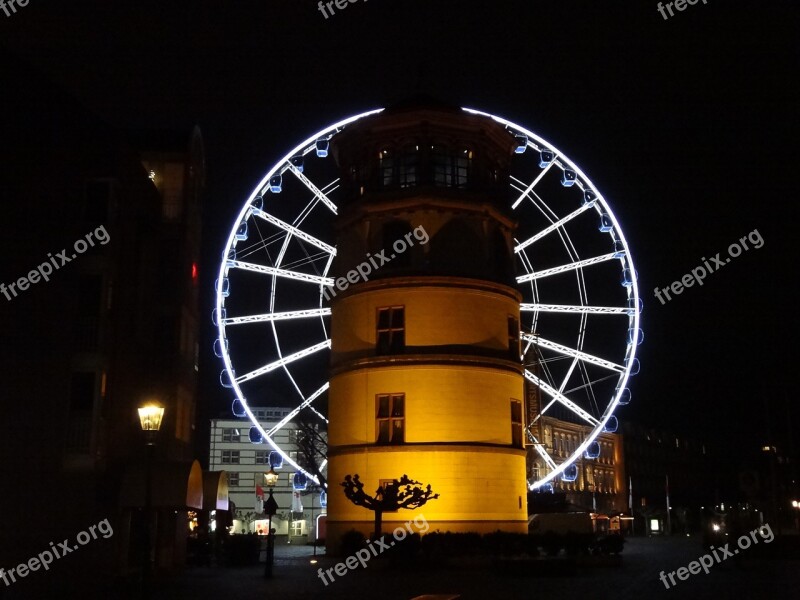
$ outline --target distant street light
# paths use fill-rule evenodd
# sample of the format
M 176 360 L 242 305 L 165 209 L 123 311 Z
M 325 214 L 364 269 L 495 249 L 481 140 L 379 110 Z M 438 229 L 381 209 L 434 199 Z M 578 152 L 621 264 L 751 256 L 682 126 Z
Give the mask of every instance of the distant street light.
M 264 574 L 265 578 L 271 578 L 274 555 L 274 531 L 272 527 L 272 517 L 277 513 L 278 507 L 277 503 L 273 497 L 273 488 L 277 483 L 279 475 L 271 468 L 264 476 L 266 485 L 268 486 L 269 495 L 268 499 L 264 502 L 264 513 L 269 517 L 266 556 L 265 572 Z
M 144 433 L 146 446 L 145 501 L 143 518 L 144 536 L 142 554 L 142 597 L 146 599 L 150 597 L 149 592 L 151 542 L 150 537 L 151 506 L 152 502 L 151 493 L 152 466 L 154 449 L 157 439 L 157 435 L 162 422 L 165 408 L 151 403 L 138 408 L 141 429 Z

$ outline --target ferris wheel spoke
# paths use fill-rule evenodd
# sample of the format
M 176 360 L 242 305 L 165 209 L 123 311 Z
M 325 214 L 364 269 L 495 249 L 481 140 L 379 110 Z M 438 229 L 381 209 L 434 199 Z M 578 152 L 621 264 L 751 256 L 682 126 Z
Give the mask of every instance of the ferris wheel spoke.
M 555 163 L 555 159 L 546 166 L 536 178 L 522 193 L 516 200 L 512 205 L 512 209 L 516 209 L 519 204 L 532 192 L 535 187 L 552 167 Z
M 234 325 L 297 319 L 318 316 L 330 316 L 331 312 L 331 308 L 319 308 L 312 309 L 253 315 L 226 318 L 222 320 L 224 325 Z
M 258 217 L 282 229 L 294 237 L 305 241 L 330 254 L 336 255 L 336 249 L 322 241 L 287 223 L 262 210 L 257 209 L 253 209 L 253 214 Z
M 329 348 L 331 344 L 330 340 L 326 340 L 310 347 L 287 356 L 252 371 L 235 379 L 236 383 L 242 383 L 285 366 L 291 363 L 324 349 Z
M 514 248 L 514 252 L 518 253 L 525 248 L 529 246 L 553 231 L 561 227 L 593 206 L 589 204 L 585 204 L 568 215 L 548 226 L 538 233 L 519 244 Z
M 316 399 L 329 389 L 329 382 L 327 382 L 307 398 L 297 407 L 293 410 L 267 432 L 270 436 L 280 429 L 302 410 L 311 404 Z
M 537 439 L 529 429 L 528 431 L 528 435 L 534 446 L 537 452 L 551 469 L 556 469 L 557 465 L 551 456 L 547 452 L 544 448 L 544 444 L 538 441 Z
M 615 253 L 607 254 L 578 261 L 564 265 L 543 270 L 535 273 L 531 273 L 517 277 L 516 279 L 518 283 L 523 283 L 562 273 L 579 269 L 588 266 L 608 261 L 616 258 Z
M 290 171 L 315 195 L 315 199 L 318 198 L 335 214 L 337 214 L 337 208 L 334 202 L 307 177 L 298 169 L 290 163 L 288 166 Z
M 621 373 L 625 370 L 622 365 L 612 362 L 582 351 L 568 347 L 534 334 L 522 333 L 521 338 L 525 341 L 529 342 L 540 347 L 549 349 L 564 355 L 570 356 L 591 364 L 606 368 L 613 371 Z
M 539 387 L 545 393 L 569 409 L 579 417 L 583 419 L 593 426 L 599 425 L 599 420 L 594 417 L 589 413 L 574 402 L 531 372 L 526 369 L 524 375 L 527 379 Z
M 302 281 L 310 282 L 331 287 L 335 284 L 333 278 L 330 278 L 309 274 L 273 267 L 235 260 L 232 260 L 227 262 L 229 267 L 240 269 L 248 271 Z
M 520 303 L 520 310 L 524 312 L 543 312 L 566 313 L 597 314 L 622 314 L 630 316 L 635 313 L 635 309 L 624 307 L 588 306 L 574 305 L 544 304 L 536 303 Z

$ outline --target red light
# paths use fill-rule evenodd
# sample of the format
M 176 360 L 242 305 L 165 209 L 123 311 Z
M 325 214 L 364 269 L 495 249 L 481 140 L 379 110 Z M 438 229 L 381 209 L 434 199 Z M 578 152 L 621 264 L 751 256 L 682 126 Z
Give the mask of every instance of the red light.
M 198 276 L 198 268 L 197 263 L 192 263 L 191 271 L 191 275 L 193 282 L 197 282 Z

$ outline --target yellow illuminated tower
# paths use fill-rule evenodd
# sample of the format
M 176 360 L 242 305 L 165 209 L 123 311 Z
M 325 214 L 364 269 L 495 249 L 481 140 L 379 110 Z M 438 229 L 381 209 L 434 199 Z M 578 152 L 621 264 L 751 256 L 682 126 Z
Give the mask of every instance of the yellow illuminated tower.
M 526 462 L 523 441 L 524 389 L 519 346 L 520 295 L 514 287 L 512 244 L 515 223 L 507 210 L 508 170 L 516 143 L 511 133 L 490 119 L 433 103 L 412 101 L 360 120 L 332 139 L 332 149 L 341 173 L 344 196 L 336 223 L 337 256 L 333 268 L 336 285 L 330 290 L 332 349 L 329 398 L 328 543 L 334 550 L 343 532 L 354 528 L 367 535 L 373 530 L 373 513 L 348 502 L 338 485 L 347 474 L 359 474 L 368 492 L 404 474 L 431 487 L 441 496 L 418 510 L 384 514 L 384 532 L 422 514 L 433 530 L 460 532 L 527 531 Z

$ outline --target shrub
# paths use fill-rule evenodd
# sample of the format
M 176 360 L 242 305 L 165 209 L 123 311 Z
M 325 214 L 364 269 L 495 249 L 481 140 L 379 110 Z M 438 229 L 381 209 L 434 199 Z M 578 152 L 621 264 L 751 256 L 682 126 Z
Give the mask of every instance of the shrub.
M 353 529 L 346 532 L 342 535 L 341 542 L 341 552 L 345 555 L 351 555 L 353 554 L 365 546 L 366 538 L 361 532 Z
M 603 537 L 598 540 L 598 548 L 602 554 L 619 554 L 623 551 L 625 540 L 621 535 L 616 534 L 612 534 Z

